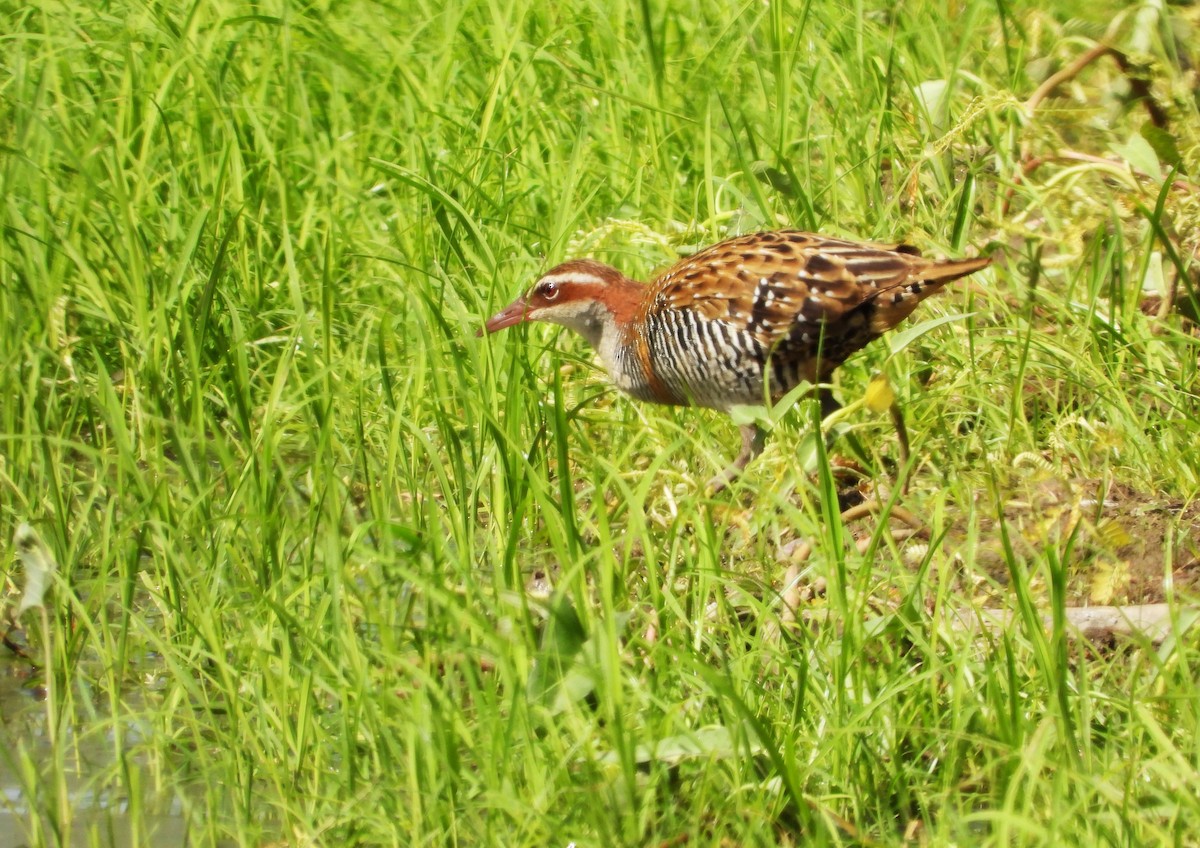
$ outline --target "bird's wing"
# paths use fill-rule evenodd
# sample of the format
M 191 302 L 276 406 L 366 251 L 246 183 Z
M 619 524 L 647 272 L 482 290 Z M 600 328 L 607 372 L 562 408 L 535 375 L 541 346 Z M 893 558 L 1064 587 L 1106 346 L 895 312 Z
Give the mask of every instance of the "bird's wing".
M 905 283 L 929 263 L 911 246 L 863 244 L 796 231 L 779 231 L 748 235 L 714 245 L 678 262 L 655 279 L 647 308 L 665 310 L 690 310 L 707 320 L 727 322 L 752 336 L 767 351 L 800 333 L 814 340 L 821 334 L 821 325 L 835 323 L 866 300 Z

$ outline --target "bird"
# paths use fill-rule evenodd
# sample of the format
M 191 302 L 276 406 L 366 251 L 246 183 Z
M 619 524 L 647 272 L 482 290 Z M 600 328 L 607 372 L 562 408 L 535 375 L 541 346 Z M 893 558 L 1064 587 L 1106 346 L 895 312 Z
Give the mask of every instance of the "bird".
M 634 399 L 668 405 L 705 407 L 728 413 L 737 407 L 779 399 L 804 381 L 816 386 L 824 413 L 838 407 L 827 387 L 831 373 L 849 357 L 908 317 L 920 302 L 952 282 L 988 266 L 990 257 L 943 260 L 925 258 L 917 248 L 904 243 L 884 244 L 854 241 L 790 229 L 754 233 L 726 239 L 678 261 L 647 284 L 631 279 L 612 266 L 590 259 L 573 259 L 551 268 L 517 299 L 487 320 L 479 336 L 527 322 L 547 322 L 571 329 L 589 341 L 616 387 Z M 758 424 L 740 424 L 741 450 L 731 465 L 709 482 L 714 493 L 732 482 L 764 448 L 766 434 Z

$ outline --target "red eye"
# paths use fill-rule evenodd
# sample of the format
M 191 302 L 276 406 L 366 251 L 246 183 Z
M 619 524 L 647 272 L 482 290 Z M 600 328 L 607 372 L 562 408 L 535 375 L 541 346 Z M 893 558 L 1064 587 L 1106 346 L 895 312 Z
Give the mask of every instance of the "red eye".
M 552 301 L 556 299 L 559 294 L 559 289 L 558 285 L 552 282 L 544 282 L 537 287 L 537 294 L 543 299 L 547 301 Z

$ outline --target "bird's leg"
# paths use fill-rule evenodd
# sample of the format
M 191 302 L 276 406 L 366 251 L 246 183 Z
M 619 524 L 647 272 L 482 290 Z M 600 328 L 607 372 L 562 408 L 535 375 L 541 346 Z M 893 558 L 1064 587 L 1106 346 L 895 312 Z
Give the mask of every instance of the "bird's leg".
M 817 394 L 820 405 L 821 417 L 823 420 L 833 413 L 842 408 L 842 404 L 836 400 L 830 388 L 824 387 L 819 389 Z
M 742 439 L 742 447 L 739 454 L 732 464 L 709 481 L 709 486 L 713 494 L 719 492 L 740 475 L 748 463 L 762 452 L 765 444 L 766 432 L 756 424 L 746 424 L 739 427 Z
M 901 490 L 901 495 L 908 495 L 911 469 L 909 468 L 910 448 L 908 436 L 902 409 L 898 401 L 893 400 L 890 409 L 892 420 L 897 434 L 899 450 L 900 469 L 899 473 L 904 475 Z
M 748 463 L 760 454 L 765 446 L 766 432 L 759 425 L 747 424 L 739 427 L 742 440 L 742 447 L 740 453 L 731 465 L 710 480 L 708 485 L 712 494 L 720 492 L 742 473 Z M 817 389 L 817 396 L 820 403 L 822 420 L 842 407 L 828 387 Z

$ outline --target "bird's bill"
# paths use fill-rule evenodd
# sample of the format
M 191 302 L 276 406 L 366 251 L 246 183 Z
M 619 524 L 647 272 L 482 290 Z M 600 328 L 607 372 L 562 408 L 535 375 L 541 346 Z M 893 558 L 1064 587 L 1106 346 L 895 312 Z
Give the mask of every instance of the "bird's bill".
M 490 334 L 525 321 L 527 316 L 528 306 L 524 297 L 518 299 L 489 319 L 485 325 L 485 332 Z

